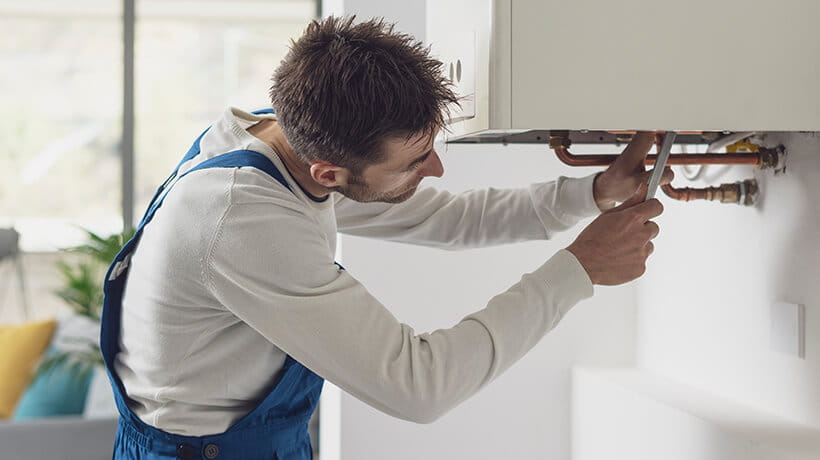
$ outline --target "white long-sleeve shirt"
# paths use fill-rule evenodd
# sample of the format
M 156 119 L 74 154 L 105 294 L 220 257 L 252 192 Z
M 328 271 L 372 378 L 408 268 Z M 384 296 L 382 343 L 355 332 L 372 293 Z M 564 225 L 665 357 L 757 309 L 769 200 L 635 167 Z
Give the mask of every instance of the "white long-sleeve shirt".
M 337 232 L 451 249 L 482 246 L 545 238 L 599 211 L 592 196 L 592 176 L 582 179 L 563 178 L 517 190 L 477 190 L 456 195 L 424 187 L 402 204 L 358 203 L 334 193 L 321 203 L 305 194 L 270 147 L 245 130 L 270 115 L 257 116 L 229 108 L 201 140 L 201 154 L 182 167 L 181 173 L 212 156 L 238 149 L 251 149 L 269 157 L 290 183 L 293 193 L 261 171 L 250 168 L 197 170 L 178 182 L 146 229 L 133 257 L 123 301 L 121 352 L 114 363 L 139 419 L 170 433 L 198 436 L 223 432 L 257 405 L 271 389 L 288 354 L 314 372 L 377 409 L 397 417 L 418 422 L 430 422 L 470 396 L 517 361 L 580 300 L 592 295 L 594 289 L 584 269 L 569 251 L 560 250 L 543 265 L 453 327 L 420 334 L 400 322 L 351 275 L 334 263 Z

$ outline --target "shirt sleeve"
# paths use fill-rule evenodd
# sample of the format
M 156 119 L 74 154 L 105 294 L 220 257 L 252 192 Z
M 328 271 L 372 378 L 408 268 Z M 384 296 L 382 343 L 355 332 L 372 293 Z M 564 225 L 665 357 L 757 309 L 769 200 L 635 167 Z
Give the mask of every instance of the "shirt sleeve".
M 360 203 L 338 195 L 335 204 L 338 229 L 341 233 L 449 249 L 457 249 L 489 246 L 536 239 L 548 239 L 555 233 L 570 228 L 583 218 L 595 215 L 600 212 L 593 197 L 594 174 L 580 179 L 560 176 L 556 181 L 535 184 L 523 189 L 504 190 L 491 188 L 455 194 L 430 188 L 419 189 L 409 200 L 398 204 L 376 203 Z
M 549 331 L 574 304 L 592 294 L 592 285 L 584 270 L 571 253 L 562 250 L 487 304 L 452 327 L 428 333 L 416 333 L 410 326 L 401 323 L 349 273 L 334 263 L 327 241 L 311 218 L 297 210 L 280 208 L 272 212 L 270 203 L 259 202 L 229 206 L 208 252 L 205 280 L 211 292 L 224 307 L 286 353 L 316 373 L 366 403 L 390 415 L 421 423 L 430 422 L 473 394 L 519 359 Z

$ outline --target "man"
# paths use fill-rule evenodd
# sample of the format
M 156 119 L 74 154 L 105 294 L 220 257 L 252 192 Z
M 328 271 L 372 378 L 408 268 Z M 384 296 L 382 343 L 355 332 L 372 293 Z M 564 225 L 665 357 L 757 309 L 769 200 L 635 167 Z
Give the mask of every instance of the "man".
M 606 172 L 582 179 L 561 178 L 519 190 L 482 190 L 456 195 L 418 187 L 424 176 L 441 177 L 443 168 L 433 143 L 449 105 L 458 101 L 436 62 L 419 43 L 380 22 L 333 18 L 311 23 L 275 72 L 271 92 L 273 109 L 253 114 L 230 108 L 196 141 L 176 171 L 157 194 L 136 235 L 116 259 L 107 277 L 102 346 L 121 416 L 114 458 L 252 458 L 309 459 L 311 452 L 306 427 L 325 378 L 379 410 L 417 423 L 431 422 L 479 390 L 523 356 L 577 302 L 592 295 L 594 284 L 621 284 L 641 275 L 659 227 L 649 220 L 663 211 L 658 200 L 643 202 L 638 187 L 648 178 L 642 164 L 655 136 L 639 133 L 620 158 Z M 446 248 L 475 247 L 544 238 L 625 199 L 624 204 L 601 215 L 569 246 L 452 328 L 421 335 L 400 323 L 334 260 L 337 232 Z

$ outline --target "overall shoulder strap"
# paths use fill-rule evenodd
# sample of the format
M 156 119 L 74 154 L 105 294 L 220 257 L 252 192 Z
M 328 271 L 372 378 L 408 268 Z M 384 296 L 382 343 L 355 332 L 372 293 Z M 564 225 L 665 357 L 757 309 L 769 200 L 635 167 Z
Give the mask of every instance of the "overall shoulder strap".
M 182 165 L 194 158 L 201 152 L 200 142 L 205 135 L 210 129 L 210 126 L 199 135 L 173 171 L 165 181 L 159 186 L 151 200 L 148 208 L 139 225 L 147 223 L 146 219 L 154 204 L 160 201 L 160 196 L 166 193 L 172 183 L 179 179 L 177 176 Z M 276 114 L 272 108 L 266 108 L 250 112 L 255 115 L 270 114 Z M 268 173 L 286 186 L 290 191 L 290 188 L 287 183 L 279 178 L 281 175 L 273 164 L 271 163 L 270 167 L 278 173 L 276 175 Z M 271 168 L 263 169 L 267 173 Z M 235 167 L 241 167 L 242 165 L 232 166 Z M 250 166 L 256 167 L 252 165 L 246 165 Z

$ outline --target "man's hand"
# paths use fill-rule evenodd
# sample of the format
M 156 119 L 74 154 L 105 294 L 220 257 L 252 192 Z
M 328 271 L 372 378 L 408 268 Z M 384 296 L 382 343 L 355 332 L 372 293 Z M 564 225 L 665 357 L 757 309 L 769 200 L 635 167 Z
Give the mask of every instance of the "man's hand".
M 615 285 L 622 284 L 640 277 L 645 271 L 646 260 L 655 248 L 651 241 L 659 234 L 659 226 L 650 220 L 663 212 L 663 205 L 656 199 L 645 201 L 647 186 L 642 184 L 636 193 L 620 206 L 604 212 L 579 234 L 576 240 L 567 248 L 578 260 L 587 272 L 593 284 L 604 285 Z
M 655 140 L 655 132 L 638 132 L 620 156 L 603 172 L 597 175 L 594 181 L 594 197 L 599 209 L 604 210 L 613 207 L 616 202 L 623 202 L 634 194 L 640 185 L 648 183 L 651 172 L 645 170 L 644 161 Z M 673 180 L 674 174 L 671 169 L 666 167 L 662 177 L 661 184 L 668 184 Z

